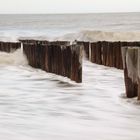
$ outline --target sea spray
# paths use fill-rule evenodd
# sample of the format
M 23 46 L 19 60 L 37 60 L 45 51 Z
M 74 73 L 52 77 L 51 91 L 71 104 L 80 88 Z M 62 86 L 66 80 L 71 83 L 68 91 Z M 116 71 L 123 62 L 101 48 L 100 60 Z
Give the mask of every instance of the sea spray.
M 140 39 L 140 32 L 119 32 L 115 31 L 115 32 L 106 31 L 102 31 L 88 30 L 83 31 L 85 30 L 75 33 L 72 33 L 66 34 L 60 37 L 55 38 L 55 40 L 64 40 L 71 41 L 75 40 L 84 41 L 88 41 L 92 42 L 93 40 L 93 42 L 98 41 L 139 41 Z
M 22 49 L 19 49 L 15 51 L 10 53 L 2 52 L 0 52 L 0 65 L 27 65 L 28 63 L 28 62 L 25 56 L 21 50 Z

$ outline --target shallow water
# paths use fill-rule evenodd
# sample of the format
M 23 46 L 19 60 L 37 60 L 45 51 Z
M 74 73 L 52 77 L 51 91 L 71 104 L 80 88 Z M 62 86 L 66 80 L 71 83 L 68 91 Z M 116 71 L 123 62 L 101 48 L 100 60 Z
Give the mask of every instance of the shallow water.
M 120 70 L 97 65 L 84 60 L 83 75 L 83 84 L 77 84 L 66 78 L 47 73 L 43 71 L 26 66 L 18 65 L 0 65 L 0 76 L 1 74 L 0 86 L 0 139 L 7 140 L 44 140 L 49 139 L 54 140 L 59 139 L 64 140 L 66 139 L 71 140 L 83 140 L 87 139 L 106 140 L 139 140 L 140 138 L 139 132 L 140 126 L 139 122 L 140 108 L 138 105 L 130 103 L 127 99 L 123 98 L 124 92 L 123 72 Z

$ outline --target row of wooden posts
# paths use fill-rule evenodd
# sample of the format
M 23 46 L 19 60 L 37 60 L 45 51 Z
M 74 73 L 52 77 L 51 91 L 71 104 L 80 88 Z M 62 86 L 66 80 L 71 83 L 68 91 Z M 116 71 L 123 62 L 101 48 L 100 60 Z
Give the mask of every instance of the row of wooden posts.
M 140 42 L 119 42 L 121 41 L 116 42 L 102 41 L 95 42 L 89 43 L 91 42 L 86 42 L 76 41 L 76 44 L 70 45 L 70 42 L 66 41 L 59 41 L 51 42 L 47 41 L 29 40 L 20 40 L 20 42 L 13 43 L 11 42 L 0 42 L 0 51 L 10 52 L 15 50 L 21 47 L 21 42 L 23 46 L 24 55 L 25 54 L 27 58 L 29 63 L 32 67 L 39 68 L 47 72 L 53 73 L 70 78 L 72 80 L 78 82 L 76 83 L 81 83 L 82 81 L 82 64 L 83 48 L 85 53 L 88 60 L 94 63 L 111 67 L 114 67 L 120 69 L 124 69 L 124 78 L 126 90 L 126 94 L 128 98 L 130 98 L 138 96 L 138 99 L 140 99 L 140 80 L 139 76 L 140 62 Z
M 130 46 L 134 47 L 132 46 L 140 46 L 140 42 L 122 42 L 118 41 L 114 42 L 108 41 L 99 41 L 97 42 L 91 42 L 93 43 L 87 42 L 78 42 L 76 43 L 80 44 L 84 46 L 85 53 L 88 60 L 92 62 L 97 64 L 106 66 L 110 67 L 114 67 L 118 69 L 123 69 L 122 55 L 121 50 L 122 47 Z
M 41 69 L 47 72 L 53 73 L 59 75 L 70 78 L 72 80 L 78 83 L 81 83 L 82 81 L 82 62 L 83 50 L 83 46 L 77 45 L 70 45 L 70 42 L 66 41 L 56 41 L 50 42 L 46 41 L 30 40 L 20 40 L 20 42 L 0 42 L 0 51 L 7 52 L 11 52 L 17 49 L 21 48 L 21 42 L 23 46 L 23 51 L 26 56 L 30 66 Z
M 115 42 L 114 42 L 101 41 L 92 43 L 86 42 L 79 42 L 80 45 L 81 43 L 84 47 L 86 56 L 88 60 L 94 63 L 111 67 L 114 67 L 120 69 L 124 69 L 124 81 L 125 83 L 126 95 L 128 98 L 132 98 L 138 96 L 138 100 L 140 100 L 140 42 L 119 42 L 121 41 Z
M 55 74 L 67 77 L 74 81 L 78 82 L 76 83 L 81 83 L 82 81 L 82 61 L 83 47 L 79 45 L 68 45 L 71 43 L 65 42 L 53 42 L 45 43 L 38 41 L 34 43 L 28 43 L 24 42 L 23 45 L 23 50 L 28 59 L 29 63 L 32 67 L 39 68 L 46 71 L 46 72 L 55 73 Z

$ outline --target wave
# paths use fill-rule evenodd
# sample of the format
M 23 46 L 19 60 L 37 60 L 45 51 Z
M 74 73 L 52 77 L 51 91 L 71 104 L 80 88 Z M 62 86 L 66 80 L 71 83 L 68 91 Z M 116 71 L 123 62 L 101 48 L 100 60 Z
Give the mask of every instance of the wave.
M 107 31 L 103 31 L 105 30 L 100 31 L 92 30 L 82 30 L 78 32 L 69 33 L 63 32 L 61 36 L 59 35 L 54 36 L 56 37 L 50 36 L 45 32 L 39 33 L 41 32 L 35 31 L 29 31 L 28 34 L 23 32 L 17 31 L 13 34 L 12 33 L 7 31 L 7 33 L 2 36 L 1 34 L 0 39 L 0 41 L 9 41 L 14 42 L 19 40 L 20 39 L 28 39 L 45 40 L 55 41 L 57 40 L 74 41 L 74 40 L 85 41 L 92 41 L 90 42 L 99 41 L 139 41 L 140 39 L 140 33 L 139 31 L 123 32 L 113 31 L 115 32 Z
M 140 32 L 116 32 L 100 31 L 95 31 L 87 30 L 85 31 L 81 31 L 77 33 L 72 33 L 66 34 L 60 37 L 55 38 L 55 40 L 65 40 L 72 41 L 76 40 L 83 41 L 94 41 L 92 42 L 97 41 L 139 41 L 140 39 Z
M 0 65 L 28 65 L 28 63 L 27 59 L 21 50 L 22 49 L 19 49 L 15 51 L 10 53 L 2 52 L 0 52 Z

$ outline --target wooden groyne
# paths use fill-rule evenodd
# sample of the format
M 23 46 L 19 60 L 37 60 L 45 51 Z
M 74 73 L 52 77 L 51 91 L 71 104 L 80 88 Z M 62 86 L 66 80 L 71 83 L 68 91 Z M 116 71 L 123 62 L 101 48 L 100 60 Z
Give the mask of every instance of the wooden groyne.
M 126 94 L 128 98 L 130 98 L 138 96 L 139 101 L 140 99 L 140 47 L 125 47 L 123 48 L 122 49 L 123 62 L 124 72 L 124 76 L 125 84 Z
M 9 53 L 18 49 L 21 48 L 21 43 L 19 42 L 0 42 L 0 51 L 7 52 Z
M 113 42 L 109 41 L 105 41 L 91 42 L 92 43 L 88 42 L 77 41 L 77 43 L 84 46 L 85 53 L 88 60 L 94 63 L 110 67 L 114 67 L 118 69 L 123 69 L 123 64 L 122 59 L 121 48 L 127 46 L 140 46 L 140 42 L 125 42 L 117 41 Z
M 83 49 L 81 46 L 77 45 L 66 45 L 69 43 L 63 42 L 55 42 L 45 43 L 47 44 L 37 42 L 33 43 L 29 43 L 25 42 L 27 43 L 23 43 L 23 50 L 28 59 L 29 63 L 32 67 L 39 68 L 47 72 L 53 73 L 70 78 L 72 80 L 78 82 L 76 83 L 81 83 L 82 81 L 82 55 Z M 61 45 L 62 44 L 64 45 Z
M 96 42 L 91 42 L 93 43 L 87 42 L 79 42 L 82 46 L 83 44 L 87 59 L 92 62 L 97 64 L 104 65 L 110 67 L 114 67 L 120 69 L 124 69 L 124 79 L 125 83 L 126 95 L 128 98 L 132 98 L 138 96 L 138 100 L 140 100 L 140 42 L 136 41 L 132 42 L 116 41 L 117 42 L 105 41 L 100 41 Z
M 21 43 L 23 47 L 23 51 L 27 58 L 30 66 L 41 69 L 47 72 L 52 73 L 66 77 L 67 77 L 74 81 L 78 83 L 82 83 L 82 65 L 83 49 L 85 53 L 88 60 L 94 63 L 110 67 L 114 67 L 120 69 L 124 69 L 124 78 L 125 84 L 126 94 L 128 98 L 132 98 L 138 96 L 138 100 L 140 100 L 140 42 L 125 42 L 117 41 L 113 42 L 109 41 L 87 42 L 77 41 L 72 45 L 71 46 L 69 41 L 57 41 L 35 40 L 18 40 L 21 42 L 0 42 L 0 51 L 9 52 L 13 51 L 17 49 L 21 48 Z

